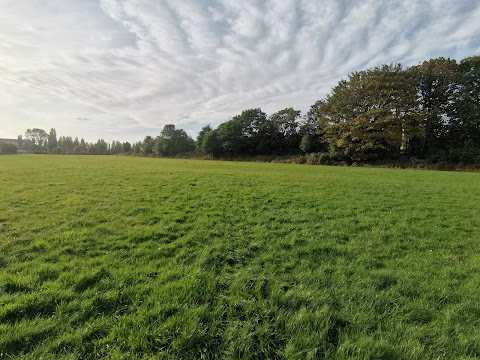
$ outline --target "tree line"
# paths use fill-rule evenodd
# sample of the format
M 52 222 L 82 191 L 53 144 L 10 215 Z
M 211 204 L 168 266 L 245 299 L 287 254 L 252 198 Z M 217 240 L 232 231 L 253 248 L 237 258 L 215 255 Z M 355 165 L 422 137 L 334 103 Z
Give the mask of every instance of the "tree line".
M 128 142 L 122 143 L 114 141 L 110 144 L 103 139 L 100 139 L 95 142 L 86 142 L 83 138 L 64 136 L 57 137 L 55 128 L 52 128 L 49 133 L 42 129 L 38 128 L 26 129 L 24 137 L 19 136 L 17 143 L 19 149 L 35 153 L 72 154 L 85 154 L 100 155 L 120 153 L 129 153 L 131 146 Z
M 155 138 L 151 136 L 146 136 L 144 140 L 132 143 L 128 142 L 113 141 L 109 143 L 103 139 L 99 139 L 95 142 L 87 142 L 82 138 L 66 136 L 57 137 L 55 128 L 50 129 L 49 134 L 44 130 L 39 128 L 27 129 L 24 136 L 19 136 L 17 141 L 18 147 L 10 143 L 0 143 L 0 152 L 7 154 L 17 153 L 18 148 L 34 153 L 71 154 L 108 155 L 120 154 L 144 156 L 172 156 L 181 153 L 193 152 L 195 149 L 195 141 L 182 129 L 176 129 L 175 125 L 166 125 L 160 134 Z
M 388 64 L 352 73 L 338 83 L 325 98 L 317 101 L 303 117 L 298 109 L 286 108 L 268 116 L 259 108 L 245 110 L 214 128 L 210 125 L 203 126 L 195 142 L 183 129 L 178 129 L 173 125 L 166 125 L 157 137 L 148 136 L 142 141 L 134 143 L 115 141 L 108 143 L 101 139 L 93 143 L 64 136 L 57 138 L 54 128 L 48 133 L 41 129 L 30 129 L 26 131 L 22 146 L 31 151 L 70 154 L 123 154 L 166 157 L 195 152 L 203 156 L 223 158 L 247 157 L 261 155 L 298 155 L 308 154 L 319 163 L 363 163 L 417 158 L 432 162 L 480 163 L 480 56 L 472 56 L 459 61 L 442 58 L 431 59 L 415 66 L 405 68 L 400 64 Z
M 480 163 L 480 55 L 461 60 L 459 64 L 453 59 L 436 58 L 408 68 L 403 68 L 401 64 L 384 65 L 353 73 L 339 82 L 325 98 L 317 101 L 303 118 L 297 110 L 289 108 L 268 116 L 259 109 L 246 110 L 215 128 L 205 126 L 198 136 L 196 147 L 198 152 L 219 156 L 254 155 L 312 153 L 316 155 L 319 163 L 364 162 L 417 158 L 435 162 L 453 162 Z

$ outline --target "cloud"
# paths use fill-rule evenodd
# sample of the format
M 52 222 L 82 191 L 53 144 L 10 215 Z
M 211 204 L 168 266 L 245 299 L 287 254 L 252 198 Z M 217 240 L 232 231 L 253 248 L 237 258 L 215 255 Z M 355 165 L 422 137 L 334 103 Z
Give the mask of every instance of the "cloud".
M 157 132 L 167 123 L 174 123 L 194 132 L 207 123 L 217 124 L 247 108 L 261 107 L 269 113 L 290 106 L 304 110 L 327 93 L 333 85 L 352 71 L 384 63 L 399 62 L 409 65 L 437 56 L 460 58 L 480 53 L 480 4 L 475 0 L 456 2 L 441 0 L 422 2 L 411 0 L 314 1 L 310 0 L 184 0 L 86 0 L 80 1 L 0 0 L 0 127 L 13 134 L 29 126 L 62 127 L 72 135 L 111 138 L 111 129 L 118 131 L 125 139 L 133 135 L 140 137 L 152 131 Z

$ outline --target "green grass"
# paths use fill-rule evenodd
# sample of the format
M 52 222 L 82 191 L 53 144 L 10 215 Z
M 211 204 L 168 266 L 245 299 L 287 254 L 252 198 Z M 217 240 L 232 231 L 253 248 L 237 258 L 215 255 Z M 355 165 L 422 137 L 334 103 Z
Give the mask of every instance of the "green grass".
M 59 359 L 117 358 L 184 359 L 479 359 L 480 351 L 480 174 L 386 169 L 175 160 L 117 157 L 47 156 L 22 155 L 0 157 L 0 358 Z

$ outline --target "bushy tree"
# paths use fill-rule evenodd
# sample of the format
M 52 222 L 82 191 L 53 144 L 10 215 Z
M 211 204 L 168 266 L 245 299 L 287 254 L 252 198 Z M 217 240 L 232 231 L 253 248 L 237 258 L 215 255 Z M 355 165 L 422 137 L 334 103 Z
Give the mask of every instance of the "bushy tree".
M 146 136 L 142 144 L 141 149 L 142 154 L 147 157 L 154 153 L 155 145 L 155 139 L 151 136 Z
M 114 140 L 112 142 L 110 146 L 110 154 L 118 154 L 122 153 L 122 143 Z
M 214 129 L 206 134 L 204 139 L 203 142 L 203 152 L 207 154 L 210 154 L 214 156 L 218 156 L 223 154 L 224 153 L 224 149 L 222 146 L 222 141 L 221 141 L 218 129 Z
M 68 154 L 73 152 L 74 144 L 72 137 L 68 136 L 62 136 L 58 138 L 58 146 L 61 150 L 62 153 Z
M 298 152 L 301 137 L 299 133 L 299 122 L 301 118 L 301 112 L 292 108 L 286 108 L 275 113 L 269 116 L 267 121 L 263 123 L 259 130 L 259 146 L 257 146 L 258 151 L 257 152 L 265 154 L 285 154 Z
M 156 141 L 156 145 L 155 145 L 157 156 L 171 156 L 196 150 L 195 149 L 195 141 L 182 129 L 176 129 L 175 125 L 169 124 L 170 125 L 165 125 L 162 131 Z
M 317 125 L 323 140 L 329 144 L 332 155 L 345 157 L 354 161 L 361 161 L 379 158 L 387 158 L 404 153 L 408 153 L 410 146 L 410 141 L 417 136 L 421 136 L 422 131 L 420 123 L 421 117 L 414 77 L 408 72 L 404 71 L 399 64 L 378 67 L 351 74 L 347 80 L 342 80 L 323 101 L 317 102 L 315 110 Z
M 419 106 L 423 113 L 421 124 L 424 134 L 423 138 L 417 138 L 417 144 L 413 144 L 413 150 L 416 155 L 428 157 L 437 155 L 447 150 L 448 146 L 449 129 L 453 119 L 454 109 L 452 105 L 458 96 L 461 77 L 460 68 L 455 60 L 440 58 L 425 61 L 420 65 L 410 68 L 409 70 L 415 78 L 419 99 Z
M 96 143 L 93 147 L 95 148 L 95 153 L 101 155 L 103 155 L 108 154 L 109 150 L 109 146 L 107 142 L 103 139 L 98 139 Z
M 122 153 L 127 154 L 129 154 L 130 153 L 132 149 L 132 145 L 128 142 L 124 142 L 122 145 Z
M 141 156 L 142 152 L 143 142 L 140 141 L 138 142 L 133 143 L 131 151 L 136 156 Z
M 205 144 L 206 139 L 209 133 L 213 130 L 210 124 L 208 124 L 201 129 L 197 137 L 197 139 L 195 143 L 195 151 L 198 153 L 207 153 L 206 149 Z
M 264 130 L 267 122 L 267 115 L 259 108 L 243 110 L 242 113 L 221 124 L 218 128 L 218 136 L 220 140 L 223 151 L 226 155 L 235 156 L 241 154 L 250 154 L 250 155 L 262 153 L 262 143 L 264 140 L 266 135 Z
M 454 116 L 451 122 L 448 135 L 451 147 L 451 156 L 453 160 L 457 160 L 469 162 L 480 162 L 480 56 L 474 56 L 462 60 L 460 64 L 461 77 L 459 93 L 454 102 Z
M 31 150 L 35 151 L 35 152 L 43 150 L 43 146 L 45 142 L 46 142 L 48 138 L 48 134 L 42 129 L 36 128 L 32 128 L 34 129 L 27 129 L 25 133 L 25 135 L 26 139 L 30 141 L 31 146 Z

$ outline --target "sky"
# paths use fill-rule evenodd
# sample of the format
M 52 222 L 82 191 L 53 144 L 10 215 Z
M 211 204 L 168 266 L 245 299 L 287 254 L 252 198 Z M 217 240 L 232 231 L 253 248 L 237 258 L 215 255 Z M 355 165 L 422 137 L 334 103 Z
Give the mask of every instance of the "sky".
M 324 98 L 337 83 L 351 72 L 387 63 L 399 62 L 408 67 L 434 57 L 463 58 L 480 54 L 480 2 L 475 0 L 144 0 L 0 0 L 0 138 L 16 137 L 30 128 L 56 129 L 58 135 L 78 136 L 90 141 L 100 139 L 137 142 L 147 135 L 157 136 L 165 124 L 174 124 L 194 137 L 205 124 L 215 126 L 246 109 L 259 107 L 269 114 L 290 107 L 306 112 L 315 101 Z

